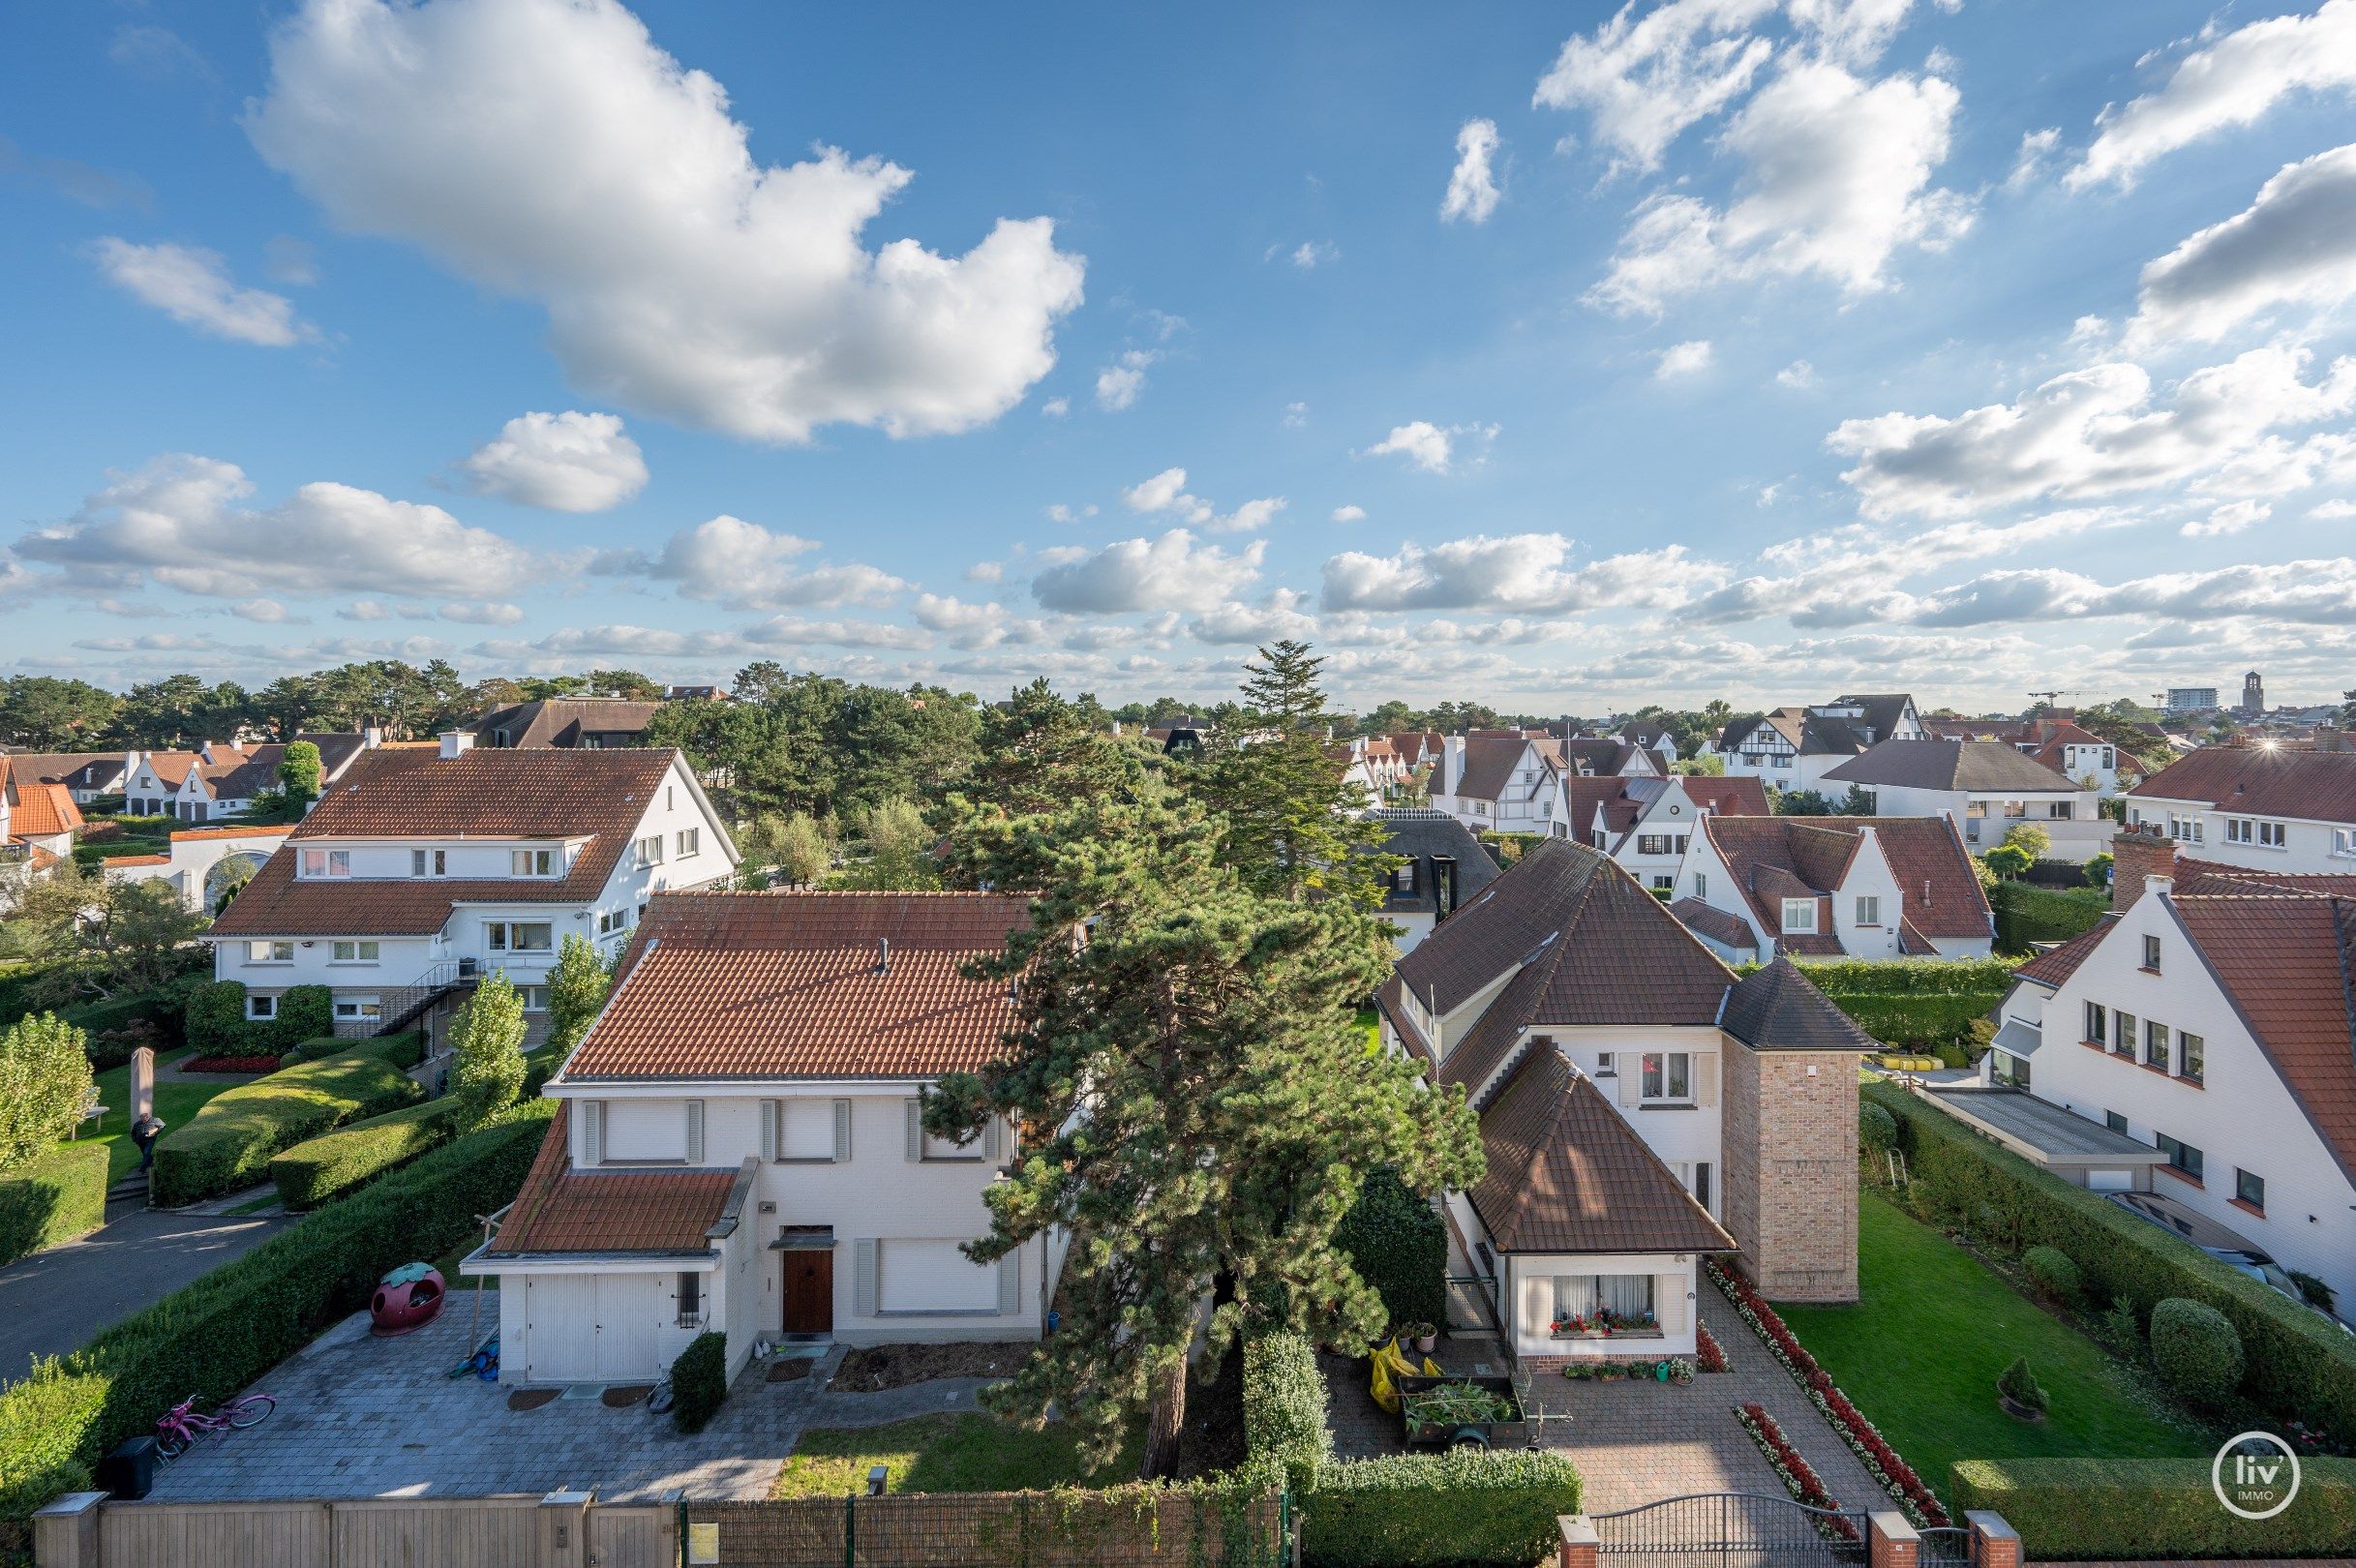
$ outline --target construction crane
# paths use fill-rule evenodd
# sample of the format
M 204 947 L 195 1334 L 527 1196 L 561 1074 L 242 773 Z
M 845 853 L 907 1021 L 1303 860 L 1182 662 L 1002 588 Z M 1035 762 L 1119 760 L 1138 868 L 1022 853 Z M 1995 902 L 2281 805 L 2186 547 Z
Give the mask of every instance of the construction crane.
M 2034 698 L 2041 699 L 2050 705 L 2061 695 L 2070 695 L 2081 694 L 2086 688 L 2062 688 L 2042 691 L 2031 691 L 2026 694 Z

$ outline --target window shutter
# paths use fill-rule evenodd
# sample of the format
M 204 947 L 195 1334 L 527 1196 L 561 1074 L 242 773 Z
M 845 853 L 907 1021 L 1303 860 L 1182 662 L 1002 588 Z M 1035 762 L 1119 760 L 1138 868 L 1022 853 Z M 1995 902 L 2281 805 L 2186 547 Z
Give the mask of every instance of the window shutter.
M 581 1101 L 582 1118 L 581 1147 L 583 1166 L 592 1167 L 602 1164 L 603 1102 L 595 1101 Z
M 833 1101 L 833 1160 L 837 1162 L 848 1162 L 852 1158 L 852 1100 L 838 1099 Z
M 778 1124 L 781 1107 L 778 1101 L 771 1100 L 761 1101 L 760 1158 L 764 1163 L 776 1161 L 778 1156 L 779 1142 Z
M 853 1311 L 855 1315 L 871 1316 L 877 1312 L 878 1242 L 873 1239 L 859 1239 L 854 1241 L 854 1290 Z
M 982 1135 L 982 1153 L 984 1161 L 994 1162 L 999 1159 L 1000 1126 L 998 1117 L 992 1116 L 985 1123 Z
M 701 1165 L 704 1159 L 704 1137 L 705 1102 L 700 1100 L 688 1101 L 686 1107 L 686 1164 Z
M 1665 1335 L 1680 1335 L 1687 1329 L 1687 1314 L 1690 1305 L 1685 1298 L 1691 1286 L 1687 1276 L 1676 1274 L 1665 1274 L 1654 1277 L 1655 1320 Z
M 1002 1257 L 998 1265 L 998 1315 L 1014 1315 L 1020 1312 L 1020 1267 L 1021 1253 L 1017 1251 Z
M 1699 1052 L 1694 1055 L 1692 1069 L 1695 1078 L 1696 1102 L 1703 1107 L 1714 1106 L 1718 1101 L 1722 1052 Z
M 905 1140 L 905 1159 L 911 1162 L 921 1161 L 922 1155 L 921 1101 L 916 1097 L 904 1100 Z

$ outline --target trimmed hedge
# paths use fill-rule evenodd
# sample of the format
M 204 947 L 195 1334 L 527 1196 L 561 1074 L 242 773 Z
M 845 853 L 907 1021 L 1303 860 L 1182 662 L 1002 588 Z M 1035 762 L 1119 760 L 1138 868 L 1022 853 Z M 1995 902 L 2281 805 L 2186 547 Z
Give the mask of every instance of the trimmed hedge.
M 2058 1248 L 2040 1245 L 2028 1248 L 2021 1256 L 2022 1267 L 2040 1291 L 2050 1299 L 2059 1302 L 2074 1302 L 2082 1290 L 2082 1277 L 2074 1262 Z
M 405 1070 L 414 1067 L 423 1059 L 424 1038 L 418 1031 L 392 1036 L 349 1038 L 327 1035 L 300 1041 L 283 1053 L 283 1066 L 290 1066 L 358 1050 L 367 1050 L 380 1054 L 382 1059 Z
M 2107 889 L 2085 888 L 2054 889 L 2018 881 L 2000 881 L 1988 893 L 1996 923 L 1996 943 L 2001 952 L 2028 954 L 2032 944 L 2064 942 L 2095 926 L 2110 907 Z
M 1966 1045 L 1975 1025 L 1998 1005 L 2010 982 L 2017 958 L 1953 959 L 1917 957 L 1892 960 L 1833 959 L 1797 961 L 1799 969 L 1859 1027 L 1876 1039 L 1895 1045 L 1932 1047 Z
M 0 1172 L 0 1265 L 88 1233 L 104 1222 L 109 1165 L 107 1145 L 94 1141 L 58 1144 L 53 1150 Z
M 287 1069 L 214 1096 L 186 1126 L 167 1132 L 155 1148 L 151 1200 L 157 1207 L 172 1207 L 225 1193 L 261 1178 L 274 1155 L 351 1121 L 396 1109 L 423 1094 L 388 1058 L 401 1054 L 403 1040 L 393 1037 L 384 1041 L 364 1042 L 350 1051 Z
M 2014 1250 L 2046 1244 L 2067 1252 L 2098 1300 L 2125 1300 L 2139 1320 L 2148 1320 L 2157 1303 L 2173 1296 L 2202 1302 L 2221 1312 L 2239 1335 L 2247 1360 L 2242 1391 L 2272 1413 L 2336 1432 L 2356 1432 L 2356 1342 L 2328 1318 L 2285 1298 L 2096 1193 L 2062 1180 L 1978 1135 L 1957 1119 L 1888 1083 L 1865 1085 L 1862 1095 L 1896 1115 L 1912 1177 L 1908 1201 L 1932 1221 L 1961 1226 Z
M 444 1097 L 349 1124 L 337 1131 L 295 1145 L 269 1161 L 267 1173 L 289 1210 L 307 1210 L 348 1192 L 443 1144 L 459 1131 L 455 1101 Z
M 2271 1520 L 2252 1523 L 2225 1512 L 2213 1492 L 2211 1461 L 2204 1459 L 2047 1459 L 1963 1461 L 1953 1464 L 1951 1492 L 1960 1509 L 1995 1511 L 2020 1534 L 2023 1561 L 2326 1556 L 2344 1553 L 2356 1536 L 2356 1460 L 2304 1459 L 2300 1491 L 2288 1508 Z
M 1333 1463 L 1319 1469 L 1314 1488 L 1299 1497 L 1302 1557 L 1315 1568 L 1524 1568 L 1547 1556 L 1558 1539 L 1557 1517 L 1581 1513 L 1582 1479 L 1567 1458 L 1548 1453 L 1456 1450 L 1438 1454 L 1409 1454 Z
M 1317 1470 L 1331 1460 L 1331 1439 L 1326 1424 L 1326 1389 L 1312 1344 L 1300 1335 L 1281 1331 L 1251 1340 L 1244 1349 L 1242 1404 L 1247 1455 L 1282 1465 L 1296 1492 L 1313 1486 Z
M 333 1035 L 333 992 L 327 985 L 297 985 L 280 993 L 275 1017 L 263 1021 L 245 1016 L 247 986 L 238 980 L 219 980 L 198 986 L 189 997 L 185 1011 L 186 1040 L 203 1054 L 284 1054 L 308 1041 Z
M 344 1201 L 309 1216 L 251 1251 L 106 1330 L 80 1351 L 37 1363 L 31 1375 L 0 1392 L 0 1520 L 21 1521 L 62 1492 L 87 1489 L 96 1460 L 125 1438 L 150 1433 L 159 1415 L 192 1393 L 206 1407 L 232 1397 L 341 1317 L 365 1307 L 381 1274 L 403 1262 L 438 1255 L 480 1235 L 475 1217 L 511 1202 L 544 1137 L 556 1102 L 543 1101 L 514 1108 L 493 1127 L 455 1141 Z
M 718 1411 L 728 1393 L 725 1336 L 709 1330 L 698 1335 L 675 1360 L 670 1371 L 674 1424 L 682 1432 L 699 1432 Z
M 1335 1245 L 1349 1257 L 1360 1277 L 1381 1296 L 1392 1326 L 1445 1323 L 1447 1249 L 1446 1229 L 1431 1203 L 1411 1192 L 1391 1169 L 1382 1166 L 1367 1173 L 1357 1198 L 1335 1231 Z
M 2205 1303 L 2178 1297 L 2160 1301 L 2151 1313 L 2148 1338 L 2154 1363 L 2161 1378 L 2174 1392 L 2193 1404 L 2213 1408 L 2222 1404 L 2240 1385 L 2246 1362 L 2237 1333 L 2222 1313 Z

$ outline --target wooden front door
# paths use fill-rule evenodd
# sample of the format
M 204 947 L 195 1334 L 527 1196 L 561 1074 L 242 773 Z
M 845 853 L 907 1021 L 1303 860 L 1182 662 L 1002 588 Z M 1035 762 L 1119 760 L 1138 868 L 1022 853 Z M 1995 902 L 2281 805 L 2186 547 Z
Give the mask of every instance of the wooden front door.
M 832 1251 L 826 1249 L 793 1249 L 782 1252 L 784 1273 L 783 1332 L 787 1334 L 831 1334 L 833 1306 Z

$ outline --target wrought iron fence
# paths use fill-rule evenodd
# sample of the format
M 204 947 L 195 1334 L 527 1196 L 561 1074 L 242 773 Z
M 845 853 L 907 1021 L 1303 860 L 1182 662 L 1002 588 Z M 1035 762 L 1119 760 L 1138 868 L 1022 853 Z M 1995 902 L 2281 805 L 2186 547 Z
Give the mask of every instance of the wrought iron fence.
M 1962 1526 L 1939 1526 L 1920 1528 L 1918 1561 L 1926 1568 L 1933 1564 L 1969 1565 L 1975 1561 L 1974 1532 Z
M 1098 1492 L 917 1493 L 737 1502 L 689 1499 L 680 1504 L 680 1534 L 686 1568 L 1278 1568 L 1284 1560 L 1290 1523 L 1289 1497 L 1282 1492 L 1160 1491 L 1138 1487 Z
M 1613 1568 L 1849 1568 L 1867 1562 L 1866 1519 L 1862 1511 L 1817 1508 L 1768 1493 L 1717 1493 L 1678 1496 L 1590 1518 L 1598 1536 L 1599 1556 Z

